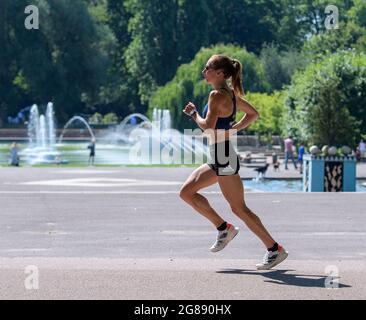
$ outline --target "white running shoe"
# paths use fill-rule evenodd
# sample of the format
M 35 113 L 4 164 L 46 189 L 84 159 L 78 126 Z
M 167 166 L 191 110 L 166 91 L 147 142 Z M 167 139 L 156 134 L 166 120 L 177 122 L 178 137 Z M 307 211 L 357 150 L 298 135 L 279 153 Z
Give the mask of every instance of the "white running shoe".
M 226 229 L 222 231 L 218 231 L 218 233 L 216 241 L 210 249 L 211 252 L 216 252 L 220 251 L 225 248 L 228 243 L 238 234 L 239 230 L 239 228 L 235 227 L 231 224 L 228 223 Z
M 288 253 L 282 246 L 278 245 L 278 250 L 276 251 L 267 251 L 264 256 L 262 263 L 256 265 L 258 271 L 259 270 L 268 270 L 272 268 L 280 263 L 286 259 L 288 255 Z

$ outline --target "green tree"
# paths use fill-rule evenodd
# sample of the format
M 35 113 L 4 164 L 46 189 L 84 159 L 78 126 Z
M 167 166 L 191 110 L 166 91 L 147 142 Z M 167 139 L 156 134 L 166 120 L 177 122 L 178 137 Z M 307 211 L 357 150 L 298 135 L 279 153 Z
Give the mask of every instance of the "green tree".
M 151 93 L 155 91 L 157 86 L 163 85 L 174 76 L 176 70 L 178 53 L 176 42 L 174 41 L 176 28 L 177 1 L 168 0 L 129 0 L 126 5 L 132 17 L 129 21 L 129 29 L 132 39 L 126 51 L 126 64 L 129 72 L 135 76 L 139 84 L 139 93 L 142 103 L 147 102 Z
M 36 30 L 29 30 L 24 27 L 25 16 L 24 9 L 30 2 L 21 0 L 14 1 L 4 0 L 1 4 L 0 24 L 3 43 L 1 64 L 0 90 L 7 91 L 1 94 L 2 114 L 11 114 L 23 107 L 32 103 L 43 104 L 52 100 L 55 104 L 57 115 L 60 121 L 67 120 L 72 114 L 84 112 L 86 107 L 90 104 L 98 104 L 100 87 L 107 81 L 105 70 L 109 68 L 109 60 L 105 53 L 105 46 L 101 46 L 101 40 L 98 26 L 89 12 L 84 1 L 80 0 L 35 0 L 31 3 L 39 7 L 40 17 L 40 28 Z
M 339 145 L 343 144 L 354 145 L 360 134 L 359 128 L 366 123 L 366 114 L 363 106 L 366 102 L 366 54 L 358 54 L 354 51 L 339 51 L 341 52 L 327 56 L 321 61 L 310 64 L 305 71 L 297 74 L 293 80 L 286 103 L 287 111 L 284 123 L 284 133 L 291 133 L 301 139 L 316 144 L 334 144 Z
M 261 93 L 253 93 L 249 92 L 245 97 L 256 109 L 259 113 L 260 116 L 259 119 L 246 129 L 246 132 L 251 134 L 256 133 L 260 135 L 278 135 L 282 134 L 283 128 L 283 124 L 285 112 L 284 100 L 287 94 L 283 91 L 278 91 L 271 94 Z M 243 112 L 238 112 L 237 117 L 237 121 L 243 116 Z
M 320 34 L 327 31 L 325 27 L 325 21 L 328 15 L 325 11 L 328 5 L 335 5 L 338 9 L 339 17 L 339 21 L 347 22 L 347 12 L 352 6 L 354 0 L 333 0 L 331 3 L 327 0 L 289 0 L 288 3 L 294 10 L 296 20 L 300 25 L 302 30 L 305 37 L 309 37 L 309 35 Z
M 24 21 L 26 17 L 24 10 L 29 3 L 22 0 L 16 1 L 4 0 L 0 2 L 0 41 L 1 45 L 0 56 L 0 116 L 3 118 L 7 115 L 15 114 L 20 108 L 39 100 L 43 97 L 46 90 L 44 85 L 48 79 L 51 83 L 53 80 L 50 66 L 52 61 L 45 35 L 37 30 L 27 30 L 24 25 Z M 36 81 L 31 82 L 29 78 Z
M 354 42 L 355 42 L 354 46 L 357 50 L 365 52 L 366 50 L 366 2 L 362 0 L 353 0 L 354 4 L 350 9 L 347 14 L 349 18 L 348 28 L 352 33 Z
M 86 104 L 98 99 L 99 86 L 106 81 L 106 75 L 105 70 L 109 69 L 109 62 L 106 56 L 100 50 L 98 45 L 100 40 L 98 36 L 97 26 L 84 3 L 79 0 L 48 0 L 49 10 L 46 28 L 48 41 L 53 49 L 53 59 L 54 63 L 55 77 L 58 81 L 57 92 L 54 93 L 55 106 L 62 106 L 60 112 L 63 119 L 79 110 L 81 111 L 85 108 Z
M 127 10 L 125 1 L 115 0 L 107 0 L 107 12 L 108 18 L 106 22 L 109 27 L 112 31 L 115 38 L 115 42 L 113 46 L 111 46 L 109 52 L 112 62 L 112 66 L 109 71 L 109 75 L 110 81 L 103 91 L 103 95 L 105 99 L 109 99 L 109 103 L 113 105 L 111 109 L 123 116 L 135 112 L 140 112 L 144 113 L 146 111 L 146 107 L 141 105 L 138 93 L 138 82 L 135 76 L 127 69 L 125 56 L 126 51 L 132 39 L 128 29 L 128 25 L 129 21 L 132 16 Z
M 285 21 L 288 25 L 292 20 L 292 25 L 296 27 L 295 15 L 286 20 L 283 19 L 288 13 L 288 6 L 284 4 L 284 0 L 259 0 L 255 1 L 249 0 L 218 0 L 210 3 L 209 7 L 211 12 L 209 19 L 210 23 L 210 44 L 225 43 L 233 43 L 246 47 L 249 51 L 259 54 L 263 43 L 268 43 L 277 42 L 286 45 L 296 34 L 294 29 L 286 31 L 282 26 Z
M 116 114 L 114 113 L 110 113 L 106 114 L 103 118 L 103 119 L 102 123 L 105 124 L 117 124 L 118 122 L 118 118 Z
M 194 102 L 199 110 L 203 107 L 206 102 L 208 94 L 212 88 L 203 80 L 202 71 L 208 59 L 215 54 L 225 54 L 236 58 L 243 64 L 243 81 L 245 91 L 263 92 L 267 92 L 269 86 L 264 77 L 264 73 L 263 68 L 259 60 L 254 53 L 250 53 L 241 47 L 230 45 L 220 45 L 209 48 L 201 49 L 189 64 L 184 64 L 179 67 L 175 76 L 172 80 L 164 86 L 159 88 L 152 96 L 149 102 L 149 115 L 154 108 L 170 109 L 174 126 L 183 129 L 191 126 L 186 116 L 182 115 L 182 110 L 185 104 L 189 101 Z
M 176 44 L 178 48 L 178 63 L 180 64 L 189 62 L 200 49 L 209 45 L 209 35 L 210 27 L 209 22 L 210 10 L 206 0 L 198 0 L 194 1 L 188 0 L 178 0 L 178 7 L 176 27 Z
M 303 54 L 295 49 L 289 49 L 286 51 L 280 51 L 278 45 L 273 43 L 269 45 L 265 44 L 261 51 L 260 58 L 263 65 L 265 76 L 267 80 L 270 85 L 270 91 L 281 90 L 284 85 L 290 84 L 293 75 L 295 71 L 303 69 L 306 65 L 306 60 Z
M 338 30 L 330 30 L 326 32 L 313 36 L 305 43 L 302 51 L 308 61 L 318 61 L 322 60 L 326 56 L 336 52 L 341 49 L 346 49 L 353 48 L 362 51 L 365 43 L 364 40 L 366 40 L 365 36 L 366 30 L 363 30 L 352 22 L 345 24 L 343 22 Z
M 99 113 L 98 112 L 94 113 L 89 119 L 88 122 L 91 124 L 101 124 L 103 121 L 103 116 Z
M 197 98 L 200 103 L 204 103 L 208 88 L 199 77 L 204 58 L 195 62 L 199 67 L 193 71 L 197 75 L 197 79 L 192 76 L 191 61 L 201 49 L 220 44 L 234 44 L 247 50 L 243 53 L 245 89 L 254 92 L 273 92 L 287 86 L 296 71 L 301 71 L 309 61 L 318 62 L 342 49 L 352 48 L 361 53 L 366 50 L 366 2 L 362 0 L 335 0 L 331 2 L 339 8 L 339 30 L 326 30 L 324 24 L 327 0 L 199 0 L 195 1 L 187 0 L 37 0 L 30 2 L 40 8 L 40 30 L 28 30 L 24 28 L 24 8 L 31 3 L 27 0 L 0 0 L 0 118 L 16 114 L 20 108 L 34 103 L 43 104 L 50 100 L 54 101 L 58 118 L 60 122 L 77 113 L 113 112 L 121 116 L 134 112 L 145 113 L 153 98 L 156 105 L 173 108 L 167 101 L 177 104 L 185 103 L 186 98 Z M 363 112 L 350 109 L 350 115 L 363 118 Z M 348 86 L 347 97 L 353 94 L 352 88 Z
M 310 38 L 304 43 L 302 51 L 306 56 L 308 60 L 317 61 L 323 60 L 324 56 L 337 52 L 340 49 L 345 49 L 354 48 L 359 51 L 364 51 L 366 47 L 366 31 L 365 26 L 362 25 L 362 13 L 366 6 L 364 1 L 355 0 L 351 1 L 345 1 L 333 3 L 336 4 L 339 9 L 339 29 L 334 29 L 326 30 L 323 25 L 324 16 L 321 20 L 319 32 L 308 37 Z M 320 1 L 323 6 L 327 5 L 323 1 Z

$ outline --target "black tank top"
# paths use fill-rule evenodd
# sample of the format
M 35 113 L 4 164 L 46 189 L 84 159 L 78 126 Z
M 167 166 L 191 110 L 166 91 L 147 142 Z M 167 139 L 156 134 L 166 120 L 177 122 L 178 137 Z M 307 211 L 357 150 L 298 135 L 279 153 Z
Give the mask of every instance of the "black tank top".
M 236 99 L 233 89 L 231 93 L 226 87 L 225 89 L 224 87 L 220 89 L 223 89 L 230 93 L 233 97 L 232 96 L 233 107 L 233 111 L 231 115 L 227 117 L 218 117 L 216 124 L 215 129 L 222 129 L 227 130 L 231 129 L 233 124 L 235 123 L 236 113 Z M 208 108 L 208 103 L 207 103 L 204 108 L 203 113 L 203 118 L 205 118 L 207 114 Z

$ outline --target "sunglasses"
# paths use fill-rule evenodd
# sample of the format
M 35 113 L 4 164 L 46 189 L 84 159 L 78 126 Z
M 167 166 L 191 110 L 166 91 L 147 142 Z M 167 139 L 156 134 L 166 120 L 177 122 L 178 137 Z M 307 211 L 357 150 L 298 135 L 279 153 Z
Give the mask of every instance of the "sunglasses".
M 203 72 L 205 72 L 209 70 L 213 70 L 214 68 L 210 65 L 206 65 L 204 69 L 203 68 Z

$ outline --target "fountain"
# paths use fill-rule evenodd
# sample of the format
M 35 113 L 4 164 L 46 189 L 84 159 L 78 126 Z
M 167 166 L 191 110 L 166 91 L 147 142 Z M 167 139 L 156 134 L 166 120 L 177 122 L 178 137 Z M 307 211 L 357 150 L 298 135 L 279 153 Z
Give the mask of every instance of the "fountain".
M 54 114 L 53 104 L 49 102 L 46 109 L 46 116 L 42 114 L 40 115 L 38 107 L 35 103 L 32 107 L 31 106 L 28 127 L 28 135 L 29 143 L 28 147 L 20 153 L 20 154 L 27 163 L 34 164 L 39 164 L 60 163 L 60 153 L 56 151 L 56 138 Z
M 56 139 L 56 130 L 53 103 L 48 103 L 45 114 L 41 114 L 39 107 L 34 104 L 30 109 L 28 127 L 28 147 L 19 153 L 24 161 L 30 164 L 41 164 L 68 163 L 61 159 L 61 149 L 63 157 L 67 157 L 68 161 L 77 164 L 88 164 L 88 149 L 84 142 L 77 142 L 65 137 L 67 131 L 73 123 L 80 123 L 89 131 L 90 140 L 97 139 L 96 163 L 101 164 L 184 164 L 203 163 L 207 154 L 207 148 L 198 135 L 188 134 L 183 134 L 172 128 L 172 120 L 169 110 L 153 109 L 152 120 L 142 114 L 134 113 L 124 118 L 119 125 L 109 128 L 106 134 L 99 134 L 96 138 L 87 120 L 79 116 L 73 116 L 64 126 L 60 136 Z
M 177 130 L 173 129 L 170 112 L 171 111 L 154 108 L 151 121 L 144 115 L 137 113 L 129 115 L 122 120 L 119 125 L 109 131 L 105 136 L 99 139 L 104 140 L 109 142 L 113 145 L 119 145 L 126 151 L 128 158 L 124 158 L 124 162 L 130 164 L 183 164 L 202 163 L 207 153 L 206 147 L 202 142 L 190 135 L 184 135 Z
M 139 118 L 144 121 L 146 122 L 150 122 L 150 121 L 145 115 L 138 113 L 134 113 L 124 118 L 121 122 L 119 126 L 120 126 L 122 130 L 128 123 L 131 119 L 135 118 Z
M 55 126 L 54 113 L 53 104 L 51 103 L 49 103 L 46 110 L 46 120 L 48 132 L 48 139 L 50 148 L 54 148 L 56 141 L 56 135 Z
M 63 143 L 62 142 L 65 132 L 67 129 L 73 122 L 78 121 L 79 121 L 85 125 L 89 132 L 91 137 L 91 139 L 95 139 L 94 133 L 93 132 L 90 126 L 87 121 L 83 118 L 79 116 L 75 116 L 71 118 L 65 125 L 59 139 L 59 143 Z
M 153 122 L 160 122 L 161 126 L 161 130 L 170 129 L 171 127 L 171 119 L 170 112 L 169 110 L 153 108 Z
M 171 120 L 170 111 L 154 108 L 152 114 L 153 122 L 142 121 L 143 129 L 141 124 L 128 132 L 129 141 L 133 142 L 129 156 L 130 163 L 143 164 L 182 164 L 203 163 L 207 154 L 207 149 L 202 141 L 197 140 L 193 135 L 189 135 L 183 134 L 171 127 Z M 147 122 L 150 125 L 146 126 Z

